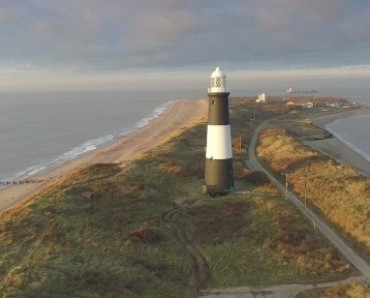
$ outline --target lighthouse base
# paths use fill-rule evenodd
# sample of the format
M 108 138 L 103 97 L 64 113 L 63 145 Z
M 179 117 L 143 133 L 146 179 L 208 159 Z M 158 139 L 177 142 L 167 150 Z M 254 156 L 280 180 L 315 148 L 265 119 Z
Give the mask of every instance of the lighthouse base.
M 205 180 L 205 184 L 203 187 L 203 192 L 212 196 L 217 195 L 224 195 L 234 190 L 233 170 L 232 165 L 232 159 L 217 160 L 211 159 L 206 159 Z

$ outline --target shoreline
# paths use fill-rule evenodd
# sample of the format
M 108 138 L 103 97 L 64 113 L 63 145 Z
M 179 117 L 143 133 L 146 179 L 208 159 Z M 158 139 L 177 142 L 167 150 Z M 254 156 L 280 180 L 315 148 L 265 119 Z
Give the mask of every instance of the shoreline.
M 335 121 L 336 120 L 341 119 L 358 116 L 365 115 L 369 115 L 370 113 L 370 107 L 364 106 L 360 106 L 359 108 L 350 110 L 344 110 L 338 113 L 326 115 L 324 116 L 320 116 L 316 118 L 313 118 L 313 124 L 323 129 L 325 129 L 325 125 Z
M 172 100 L 161 104 L 153 109 L 150 114 L 133 123 L 130 127 L 123 128 L 123 130 L 110 133 L 106 133 L 99 136 L 94 136 L 88 139 L 84 139 L 79 143 L 73 145 L 64 152 L 62 152 L 53 157 L 37 164 L 22 168 L 12 174 L 4 175 L 9 178 L 2 177 L 0 181 L 0 187 L 20 183 L 30 183 L 36 180 L 31 177 L 36 177 L 49 172 L 57 167 L 59 167 L 70 161 L 80 157 L 93 151 L 98 150 L 115 142 L 119 139 L 128 135 L 140 129 L 161 115 L 169 106 L 178 100 Z
M 360 173 L 363 177 L 370 177 L 370 161 L 358 153 L 353 149 L 334 135 L 332 133 L 333 137 L 326 139 L 314 141 L 308 141 L 304 143 L 313 149 L 336 160 L 339 163 L 353 168 Z M 348 111 L 344 111 L 339 113 L 325 116 L 318 117 L 313 119 L 313 125 L 314 125 L 328 131 L 325 127 L 328 124 L 340 119 L 370 114 L 370 108 L 364 106 L 360 106 L 360 108 Z
M 207 108 L 207 100 L 203 99 L 197 100 L 182 100 L 172 102 L 158 117 L 154 118 L 146 125 L 106 145 L 84 154 L 46 172 L 30 176 L 27 180 L 38 180 L 43 182 L 17 184 L 13 184 L 0 189 L 0 214 L 15 207 L 19 204 L 33 197 L 48 187 L 59 182 L 80 169 L 99 163 L 116 163 L 124 167 L 130 162 L 142 156 L 149 151 L 183 130 L 205 119 Z
M 27 180 L 37 180 L 41 182 L 14 184 L 0 188 L 0 214 L 15 207 L 21 203 L 24 203 L 44 190 L 48 187 L 60 182 L 67 178 L 71 174 L 83 168 L 100 163 L 116 163 L 123 167 L 127 165 L 134 160 L 139 158 L 170 138 L 175 136 L 185 129 L 189 128 L 195 124 L 205 120 L 208 105 L 206 99 L 201 99 L 197 100 L 188 100 L 174 101 L 157 117 L 152 119 L 144 126 L 103 146 L 88 152 L 59 166 L 52 168 L 48 171 L 28 177 Z M 354 168 L 362 175 L 366 177 L 370 177 L 370 162 L 337 138 L 334 136 L 331 138 L 315 141 L 309 141 L 304 143 L 317 151 L 334 159 L 339 163 Z M 339 119 L 355 116 L 370 114 L 370 108 L 362 106 L 358 109 L 347 111 L 342 111 L 338 113 L 318 117 L 313 119 L 313 125 L 314 125 L 326 130 L 325 125 Z

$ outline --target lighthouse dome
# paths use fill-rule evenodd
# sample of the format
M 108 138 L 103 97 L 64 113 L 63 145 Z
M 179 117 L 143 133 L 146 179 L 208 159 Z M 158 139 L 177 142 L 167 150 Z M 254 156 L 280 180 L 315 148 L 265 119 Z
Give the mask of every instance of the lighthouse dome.
M 208 93 L 214 93 L 227 92 L 226 87 L 226 76 L 224 72 L 218 67 L 213 71 L 213 72 L 211 76 L 211 88 L 208 89 Z

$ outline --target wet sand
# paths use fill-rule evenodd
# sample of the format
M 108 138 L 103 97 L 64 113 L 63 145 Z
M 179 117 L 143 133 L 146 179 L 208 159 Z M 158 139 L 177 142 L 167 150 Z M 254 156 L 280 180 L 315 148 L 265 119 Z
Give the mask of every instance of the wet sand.
M 46 188 L 50 186 L 61 182 L 74 172 L 90 165 L 101 163 L 116 163 L 121 165 L 122 167 L 163 143 L 170 138 L 180 133 L 185 129 L 201 121 L 205 121 L 208 104 L 207 100 L 203 99 L 200 100 L 178 101 L 169 106 L 167 110 L 144 127 L 126 136 L 120 138 L 106 146 L 85 154 L 45 173 L 40 175 L 35 175 L 29 179 L 40 180 L 44 182 L 32 183 L 16 184 L 0 189 L 0 214 L 33 197 Z
M 366 159 L 357 153 L 345 144 L 333 136 L 332 138 L 322 140 L 305 142 L 305 144 L 318 151 L 335 159 L 337 162 L 355 169 L 362 175 L 366 177 L 370 177 L 370 162 Z M 325 116 L 313 119 L 313 124 L 324 129 L 325 129 L 325 125 L 339 119 L 355 116 L 370 114 L 370 108 L 365 107 L 361 107 L 358 109 L 352 110 L 341 113 Z

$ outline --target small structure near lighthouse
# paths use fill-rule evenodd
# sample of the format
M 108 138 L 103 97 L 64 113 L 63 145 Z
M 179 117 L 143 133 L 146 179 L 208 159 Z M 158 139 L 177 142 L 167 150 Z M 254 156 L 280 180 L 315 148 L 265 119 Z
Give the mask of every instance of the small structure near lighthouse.
M 234 186 L 232 160 L 232 153 L 231 130 L 229 118 L 228 98 L 230 93 L 228 91 L 226 87 L 226 76 L 218 66 L 211 76 L 211 86 L 208 90 L 209 104 L 209 108 L 207 132 L 206 162 L 205 169 L 205 184 L 203 187 L 203 192 L 212 196 L 219 195 L 223 195 L 233 190 Z

